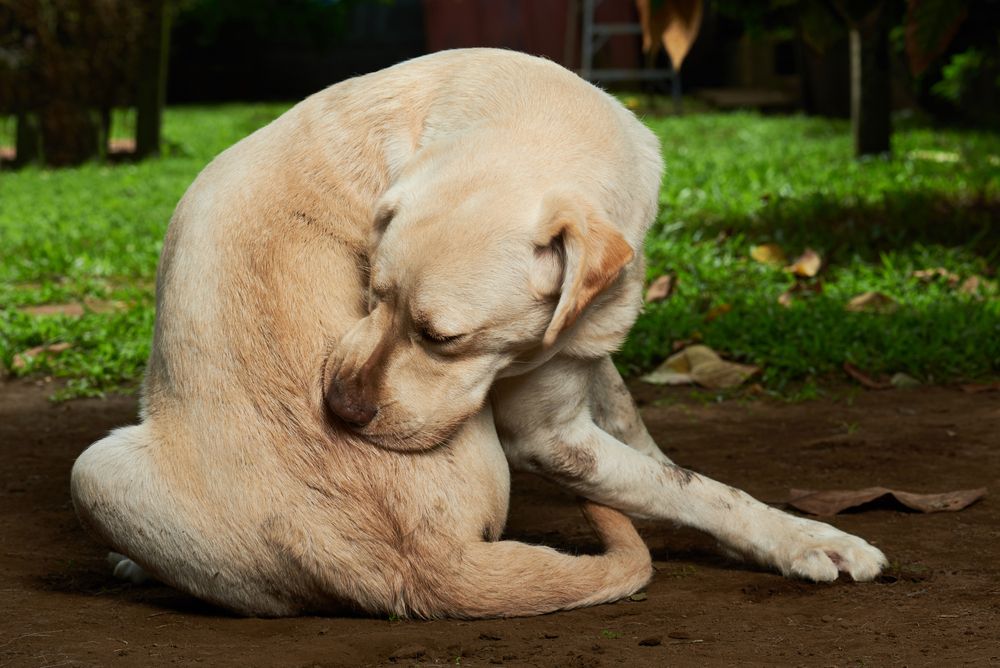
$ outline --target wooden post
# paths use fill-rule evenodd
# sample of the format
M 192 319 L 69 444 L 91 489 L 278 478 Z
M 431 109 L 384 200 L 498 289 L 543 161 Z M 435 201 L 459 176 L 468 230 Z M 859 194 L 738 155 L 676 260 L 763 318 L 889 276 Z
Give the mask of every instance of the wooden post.
M 889 153 L 891 145 L 891 90 L 888 33 L 881 2 L 877 7 L 861 19 L 849 23 L 851 74 L 851 115 L 855 157 Z
M 139 64 L 137 98 L 136 155 L 139 159 L 160 154 L 162 114 L 165 103 L 171 16 L 167 0 L 152 0 L 148 5 L 141 41 Z

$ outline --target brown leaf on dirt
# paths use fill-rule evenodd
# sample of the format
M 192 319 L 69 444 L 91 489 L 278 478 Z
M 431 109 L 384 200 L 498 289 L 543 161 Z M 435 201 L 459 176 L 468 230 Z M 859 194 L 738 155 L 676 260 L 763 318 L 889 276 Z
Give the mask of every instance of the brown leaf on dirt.
M 33 347 L 15 355 L 12 364 L 12 368 L 20 370 L 26 367 L 31 359 L 42 356 L 53 357 L 72 347 L 70 343 L 63 342 Z
M 776 244 L 765 244 L 752 247 L 750 251 L 750 255 L 752 259 L 760 263 L 774 265 L 784 265 L 787 260 L 784 252 L 781 247 Z
M 646 292 L 645 299 L 645 303 L 653 303 L 665 300 L 670 297 L 676 284 L 674 276 L 666 274 L 659 277 L 652 282 Z
M 986 488 L 959 490 L 940 493 L 914 493 L 882 487 L 872 487 L 858 490 L 837 490 L 817 491 L 794 489 L 790 490 L 789 505 L 804 512 L 816 515 L 835 515 L 847 509 L 862 506 L 887 497 L 910 509 L 924 513 L 960 511 L 985 496 L 987 492 Z
M 686 348 L 670 357 L 651 373 L 641 377 L 644 382 L 661 385 L 675 385 L 696 384 L 709 389 L 726 389 L 738 386 L 761 370 L 756 366 L 740 364 L 723 360 L 714 350 L 704 345 L 695 345 Z
M 986 384 L 974 383 L 963 384 L 959 386 L 962 391 L 968 393 L 978 393 L 1000 391 L 1000 382 Z
M 911 275 L 915 278 L 925 282 L 931 282 L 938 278 L 942 279 L 950 285 L 956 285 L 960 279 L 958 275 L 942 267 L 933 268 L 913 271 Z
M 712 307 L 706 312 L 705 321 L 710 322 L 728 313 L 733 309 L 730 303 L 723 303 Z
M 898 303 L 891 297 L 882 293 L 870 291 L 858 295 L 852 298 L 845 307 L 847 311 L 856 312 L 877 312 L 886 313 L 894 311 L 898 308 Z
M 822 266 L 822 260 L 820 256 L 816 251 L 807 248 L 791 265 L 785 267 L 785 270 L 790 272 L 797 276 L 808 278 L 814 277 L 818 273 Z
M 893 387 L 890 381 L 883 376 L 879 377 L 878 379 L 874 378 L 849 362 L 843 362 L 843 370 L 862 385 L 870 389 L 881 390 L 888 389 Z

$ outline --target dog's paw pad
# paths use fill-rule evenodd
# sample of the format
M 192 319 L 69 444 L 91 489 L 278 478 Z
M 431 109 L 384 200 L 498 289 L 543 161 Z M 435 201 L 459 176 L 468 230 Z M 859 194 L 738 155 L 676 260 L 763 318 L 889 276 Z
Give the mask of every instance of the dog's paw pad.
M 107 561 L 112 568 L 114 577 L 135 584 L 142 584 L 150 580 L 148 574 L 136 563 L 124 555 L 110 551 L 107 557 Z

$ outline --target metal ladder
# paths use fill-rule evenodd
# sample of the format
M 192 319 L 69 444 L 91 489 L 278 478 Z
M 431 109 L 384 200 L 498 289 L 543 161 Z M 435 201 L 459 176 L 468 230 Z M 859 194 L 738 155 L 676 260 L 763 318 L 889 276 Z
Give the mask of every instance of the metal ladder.
M 627 69 L 593 68 L 594 55 L 606 44 L 610 37 L 620 35 L 642 35 L 642 26 L 637 23 L 595 23 L 596 10 L 603 0 L 582 0 L 582 22 L 581 63 L 580 76 L 588 81 L 596 83 L 603 82 L 636 80 L 653 81 L 669 81 L 674 106 L 678 113 L 681 111 L 681 85 L 679 73 L 671 66 L 667 69 Z

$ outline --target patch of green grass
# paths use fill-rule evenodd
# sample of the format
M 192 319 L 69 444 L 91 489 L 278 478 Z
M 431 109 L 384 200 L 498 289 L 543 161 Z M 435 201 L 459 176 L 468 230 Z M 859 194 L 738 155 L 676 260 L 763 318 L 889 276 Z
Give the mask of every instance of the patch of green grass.
M 1000 139 L 996 135 L 912 126 L 896 131 L 892 160 L 853 161 L 848 126 L 842 121 L 736 113 L 645 119 L 662 139 L 667 166 L 661 213 L 648 239 L 649 277 L 670 271 L 679 278 L 672 298 L 646 308 L 616 360 L 628 374 L 647 370 L 670 353 L 673 342 L 698 339 L 733 358 L 762 366 L 761 381 L 769 390 L 796 397 L 815 396 L 818 381 L 848 361 L 872 373 L 901 371 L 928 382 L 989 378 L 1000 374 L 1000 302 L 993 273 L 1000 255 Z M 70 379 L 64 397 L 136 387 L 148 354 L 153 321 L 155 268 L 166 226 L 176 202 L 201 168 L 220 151 L 282 113 L 287 104 L 170 108 L 165 118 L 166 151 L 162 158 L 136 164 L 96 164 L 56 171 L 33 169 L 0 173 L 0 363 L 16 375 L 42 373 Z M 780 244 L 791 258 L 809 246 L 824 256 L 823 291 L 783 308 L 776 300 L 794 281 L 784 270 L 752 261 L 750 247 L 768 242 Z M 121 302 L 125 306 L 107 313 L 87 311 L 82 317 L 26 315 L 21 307 L 86 300 Z M 943 282 L 923 283 L 912 277 L 912 270 L 943 267 L 963 278 L 976 275 L 989 279 L 978 295 L 968 295 Z M 893 313 L 850 313 L 843 308 L 850 298 L 866 290 L 886 293 L 899 304 Z M 35 346 L 60 342 L 72 344 L 66 352 L 13 369 L 16 354 Z M 116 114 L 112 135 L 126 136 L 135 119 Z M 722 303 L 731 309 L 715 318 L 705 316 Z
M 646 307 L 617 359 L 627 373 L 645 370 L 669 354 L 673 341 L 700 340 L 734 358 L 763 366 L 763 384 L 778 391 L 835 372 L 846 360 L 871 372 L 903 372 L 929 382 L 987 378 L 1000 373 L 1000 304 L 995 278 L 973 296 L 943 282 L 924 283 L 911 276 L 914 270 L 942 267 L 963 278 L 993 275 L 1000 252 L 1000 138 L 992 134 L 912 128 L 896 132 L 893 159 L 852 160 L 849 128 L 845 122 L 801 117 L 768 117 L 739 113 L 651 119 L 647 121 L 663 140 L 667 171 L 661 195 L 662 211 L 647 241 L 650 278 L 669 271 L 678 277 L 672 298 Z M 784 269 L 752 261 L 749 249 L 762 242 L 779 244 L 791 258 L 810 247 L 824 257 L 823 292 L 785 307 L 777 299 L 795 281 Z M 893 314 L 845 312 L 849 299 L 866 291 L 883 292 L 899 303 Z M 732 309 L 716 318 L 706 317 L 712 307 L 727 303 Z
M 175 205 L 194 177 L 216 154 L 279 115 L 289 105 L 238 105 L 208 108 L 187 107 L 167 110 L 164 123 L 165 149 L 163 157 L 135 164 L 91 164 L 64 170 L 29 169 L 0 172 L 0 364 L 17 375 L 44 373 L 70 379 L 63 396 L 82 396 L 135 387 L 141 377 L 149 350 L 153 323 L 155 270 L 166 227 Z M 110 313 L 86 313 L 83 317 L 25 315 L 18 308 L 31 305 L 81 302 L 86 299 L 119 301 L 125 306 Z M 22 368 L 13 368 L 15 354 L 33 347 L 62 342 L 73 346 L 55 357 L 34 357 Z M 129 125 L 128 116 L 116 115 L 112 134 Z

